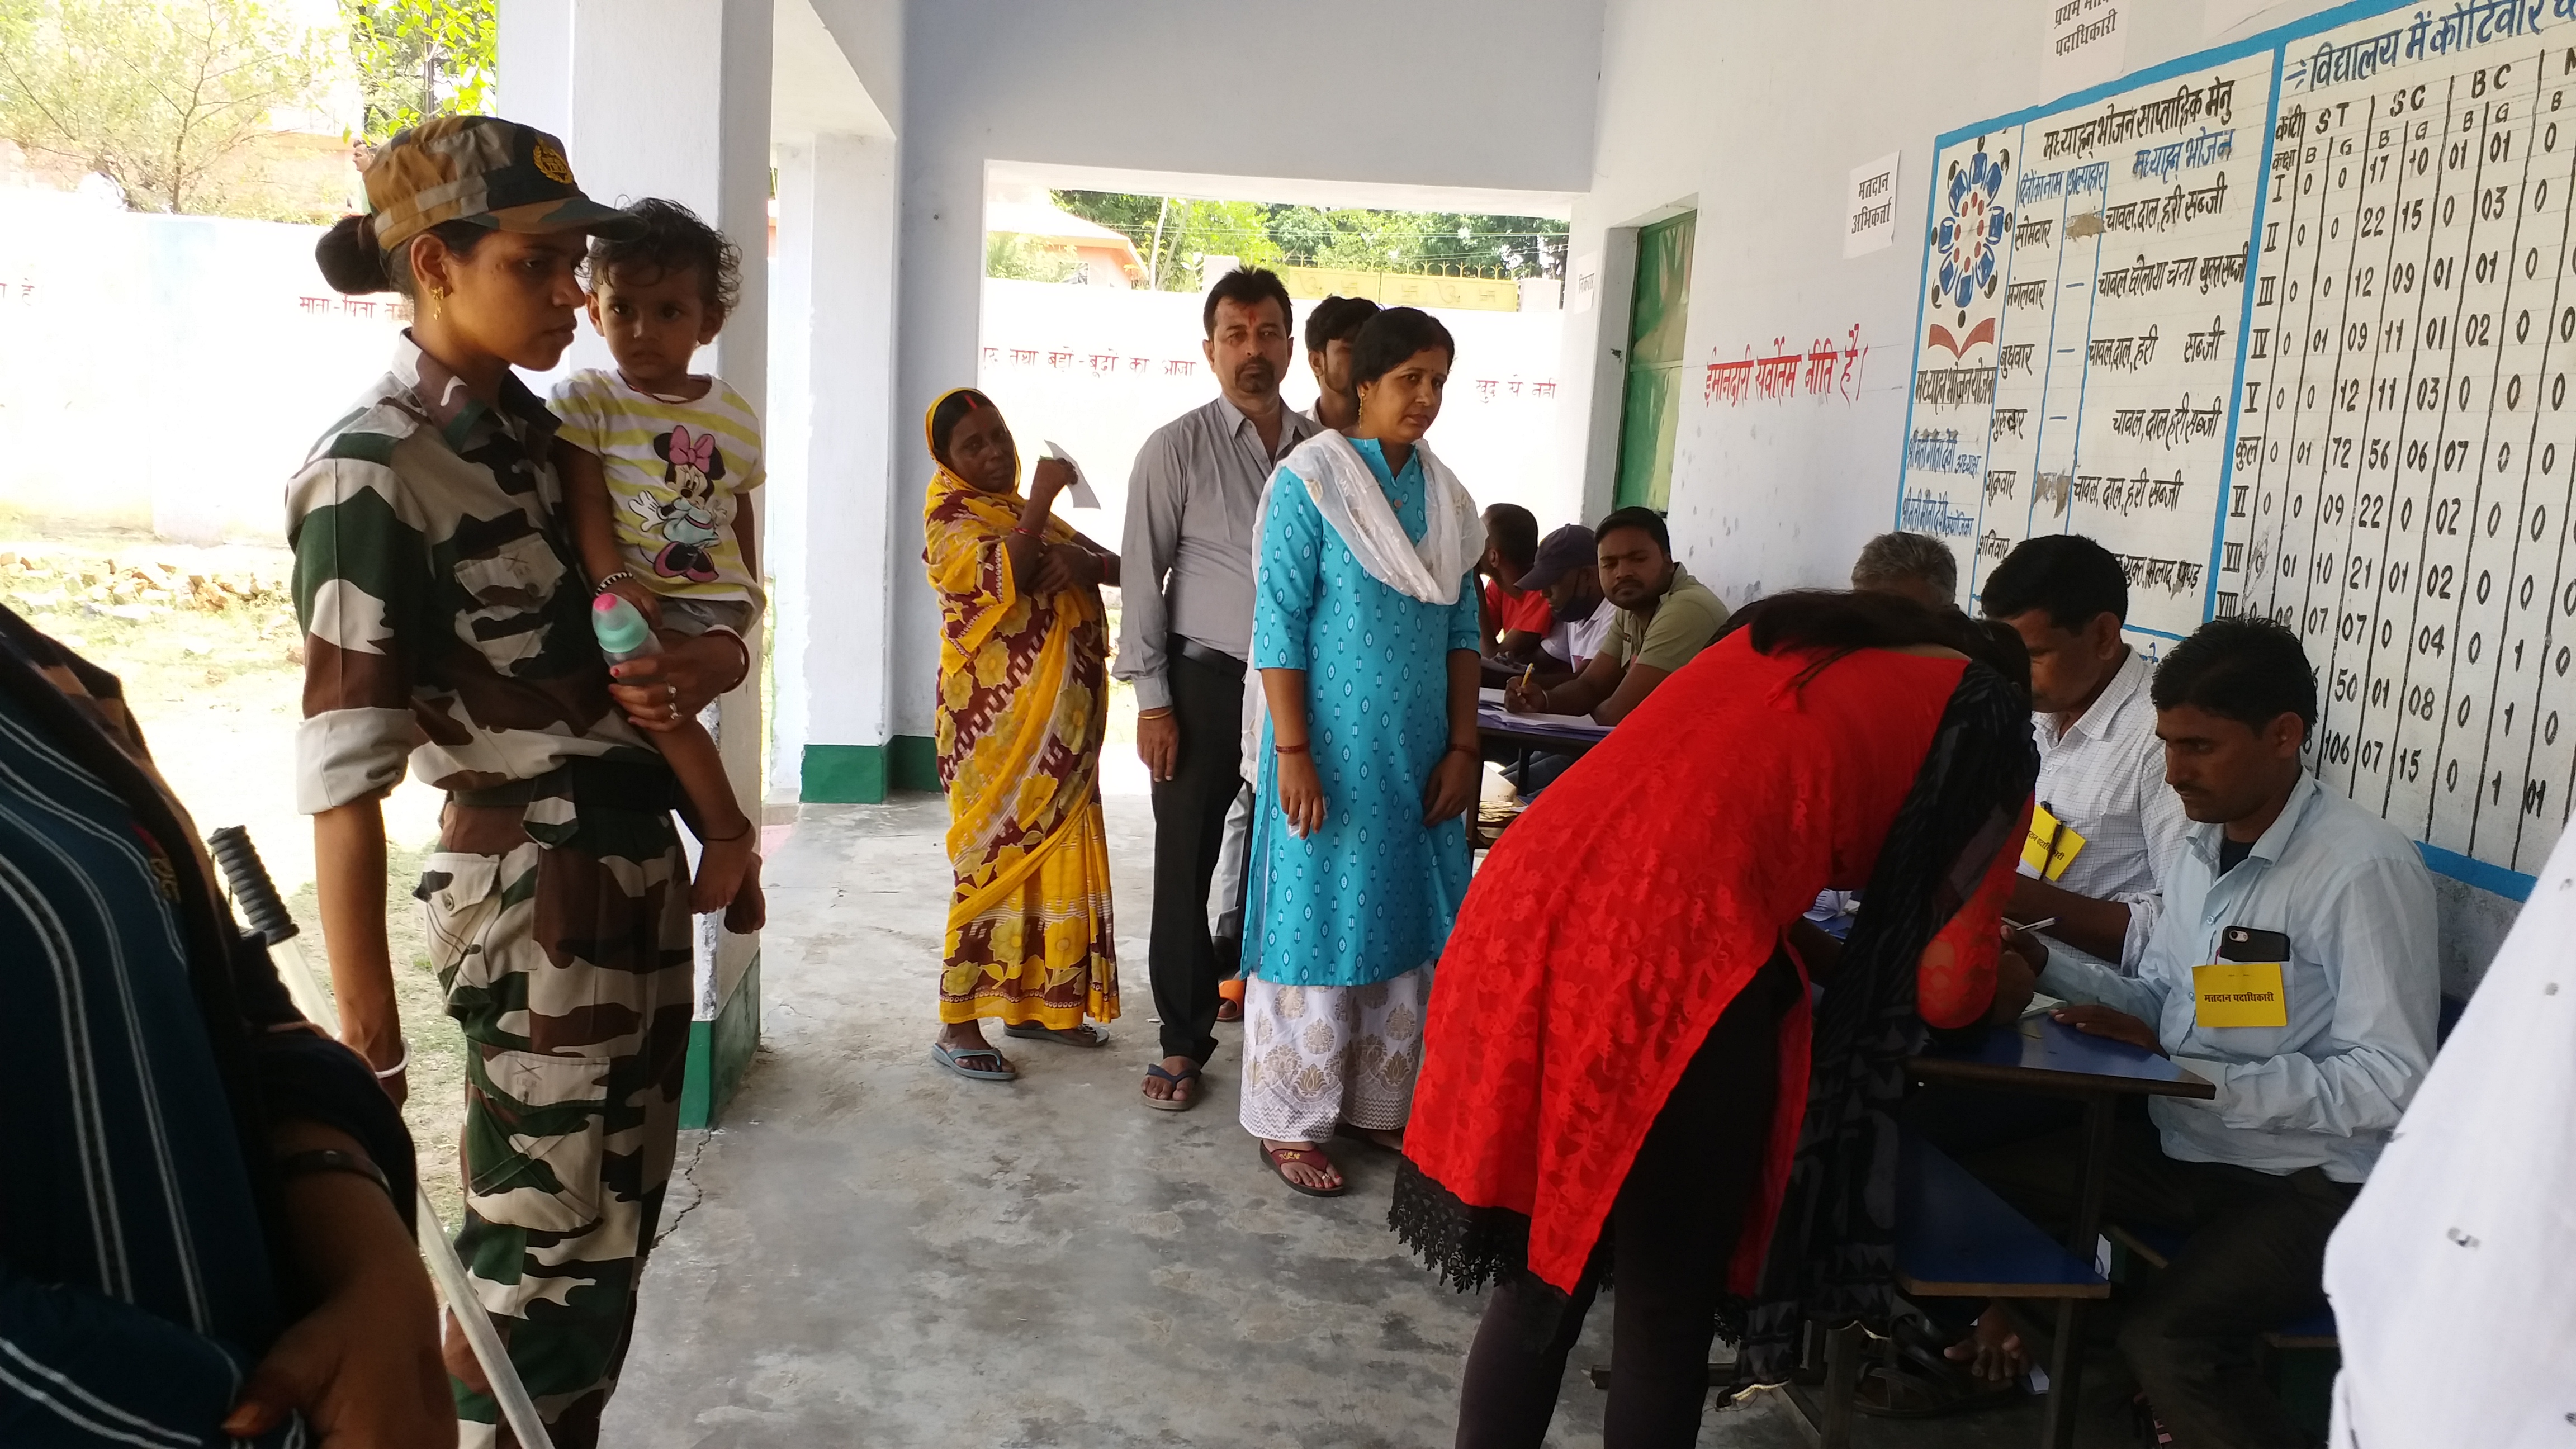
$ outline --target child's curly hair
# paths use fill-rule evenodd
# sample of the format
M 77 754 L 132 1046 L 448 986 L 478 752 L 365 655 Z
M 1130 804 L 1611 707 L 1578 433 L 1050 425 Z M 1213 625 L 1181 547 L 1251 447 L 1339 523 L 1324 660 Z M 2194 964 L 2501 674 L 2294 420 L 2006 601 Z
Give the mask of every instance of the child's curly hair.
M 739 302 L 741 250 L 682 203 L 662 198 L 646 198 L 625 208 L 643 224 L 633 235 L 617 240 L 593 235 L 588 250 L 587 275 L 592 287 L 611 269 L 641 269 L 656 278 L 675 271 L 695 269 L 700 281 L 704 305 L 730 313 Z

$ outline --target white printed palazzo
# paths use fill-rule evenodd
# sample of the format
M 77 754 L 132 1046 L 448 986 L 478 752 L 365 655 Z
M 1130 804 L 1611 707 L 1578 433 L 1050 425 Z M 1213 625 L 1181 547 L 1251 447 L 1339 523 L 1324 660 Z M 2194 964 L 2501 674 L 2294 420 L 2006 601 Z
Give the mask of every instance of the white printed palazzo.
M 1382 982 L 1352 987 L 1281 985 L 1256 975 L 1249 981 L 1245 1013 L 1246 1039 L 1240 1114 L 1242 1125 L 1257 1137 L 1272 1141 L 1321 1142 L 1330 1138 L 1339 1122 L 1371 1130 L 1399 1130 L 1407 1123 L 1421 1057 L 1421 1039 L 1432 972 L 1427 965 Z

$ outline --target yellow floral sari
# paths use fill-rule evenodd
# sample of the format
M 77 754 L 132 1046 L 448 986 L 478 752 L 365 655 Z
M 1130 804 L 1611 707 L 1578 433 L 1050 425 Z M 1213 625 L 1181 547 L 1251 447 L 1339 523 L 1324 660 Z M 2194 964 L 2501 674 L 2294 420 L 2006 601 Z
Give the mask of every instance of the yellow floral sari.
M 929 488 L 925 506 L 925 563 L 943 615 L 936 740 L 938 767 L 952 810 L 947 843 L 956 882 L 945 934 L 939 1010 L 946 1024 L 997 1016 L 1007 1023 L 1067 1028 L 1118 1016 L 1110 880 L 1098 771 L 1106 720 L 1107 627 L 1098 589 L 1082 586 L 1043 596 L 1022 593 L 1003 546 L 1026 501 L 1017 493 L 984 493 L 941 465 Z M 1046 541 L 1071 542 L 1073 529 L 1051 518 Z

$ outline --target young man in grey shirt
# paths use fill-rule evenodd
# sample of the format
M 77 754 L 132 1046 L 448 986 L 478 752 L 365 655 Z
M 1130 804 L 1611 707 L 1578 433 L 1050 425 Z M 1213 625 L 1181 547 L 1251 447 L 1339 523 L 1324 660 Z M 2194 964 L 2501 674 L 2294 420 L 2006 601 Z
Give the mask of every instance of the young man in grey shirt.
M 1163 1110 L 1187 1110 L 1201 1096 L 1198 1072 L 1215 1048 L 1219 969 L 1206 910 L 1226 814 L 1239 792 L 1243 693 L 1253 614 L 1254 520 L 1275 465 L 1316 430 L 1312 421 L 1286 408 L 1278 390 L 1293 355 L 1292 308 L 1283 283 L 1267 269 L 1230 272 L 1210 289 L 1203 312 L 1205 354 L 1222 396 L 1158 429 L 1140 451 L 1131 477 L 1123 556 L 1137 561 L 1124 597 L 1115 676 L 1133 684 L 1139 703 L 1138 748 L 1151 776 L 1156 826 L 1154 907 L 1148 957 L 1163 1054 L 1143 1084 L 1147 1104 Z

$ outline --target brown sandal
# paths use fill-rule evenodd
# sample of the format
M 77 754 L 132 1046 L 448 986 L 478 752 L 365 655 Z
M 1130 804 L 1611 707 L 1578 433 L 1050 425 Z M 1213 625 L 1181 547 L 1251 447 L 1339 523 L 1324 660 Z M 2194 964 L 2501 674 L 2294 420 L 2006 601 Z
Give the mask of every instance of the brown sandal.
M 1284 1170 L 1286 1165 L 1310 1158 L 1338 1176 L 1342 1176 L 1337 1166 L 1320 1150 L 1309 1148 L 1272 1148 L 1256 1139 L 1256 1146 L 1264 1163 L 1291 1189 L 1303 1195 L 1328 1198 L 1341 1196 L 1349 1190 L 1348 1177 L 1343 1177 L 1339 1185 L 1331 1188 L 1318 1188 L 1306 1186 L 1289 1177 Z

